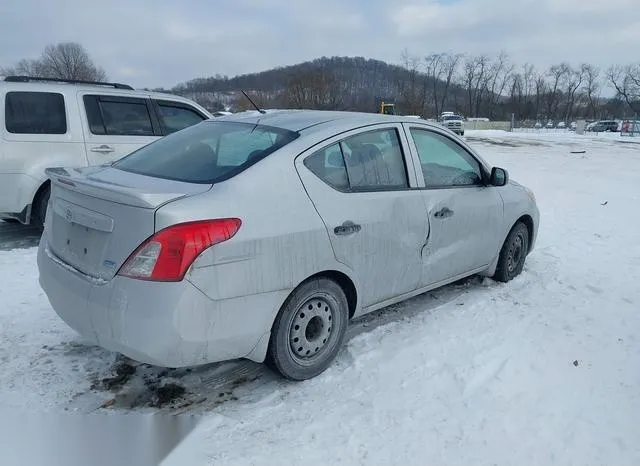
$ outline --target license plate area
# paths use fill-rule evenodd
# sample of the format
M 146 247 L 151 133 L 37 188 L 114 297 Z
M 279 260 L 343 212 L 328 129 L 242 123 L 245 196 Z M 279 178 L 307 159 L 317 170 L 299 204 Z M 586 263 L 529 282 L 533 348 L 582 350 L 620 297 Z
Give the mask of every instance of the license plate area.
M 82 272 L 95 277 L 100 275 L 102 259 L 108 244 L 110 232 L 104 230 L 112 230 L 112 223 L 110 218 L 60 199 L 55 199 L 51 224 L 51 246 L 53 251 L 58 257 Z

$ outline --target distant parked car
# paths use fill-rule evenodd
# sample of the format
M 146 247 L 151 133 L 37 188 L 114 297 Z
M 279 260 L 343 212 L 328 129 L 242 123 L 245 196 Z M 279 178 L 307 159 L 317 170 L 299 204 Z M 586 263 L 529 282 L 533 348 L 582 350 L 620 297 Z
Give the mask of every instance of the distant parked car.
M 593 132 L 618 132 L 619 123 L 614 120 L 601 120 L 587 126 L 587 130 Z
M 506 170 L 491 166 L 460 138 L 436 124 L 408 117 L 340 112 L 284 111 L 246 116 L 230 116 L 209 120 L 167 136 L 111 164 L 81 169 L 53 168 L 46 170 L 52 181 L 51 202 L 38 253 L 39 281 L 56 313 L 89 341 L 142 362 L 171 367 L 190 366 L 238 358 L 265 361 L 288 379 L 301 380 L 317 376 L 331 364 L 343 343 L 349 320 L 475 273 L 507 282 L 520 274 L 538 233 L 539 213 L 532 191 L 510 180 Z
M 565 129 L 566 127 L 566 123 L 563 121 L 562 121 L 558 123 L 556 127 L 558 129 Z
M 207 111 L 193 101 L 174 95 L 135 90 L 126 84 L 48 79 L 19 76 L 9 76 L 0 81 L 0 219 L 43 227 L 50 191 L 50 185 L 44 169 L 51 166 L 84 167 L 113 161 L 163 136 L 200 122 L 212 117 Z

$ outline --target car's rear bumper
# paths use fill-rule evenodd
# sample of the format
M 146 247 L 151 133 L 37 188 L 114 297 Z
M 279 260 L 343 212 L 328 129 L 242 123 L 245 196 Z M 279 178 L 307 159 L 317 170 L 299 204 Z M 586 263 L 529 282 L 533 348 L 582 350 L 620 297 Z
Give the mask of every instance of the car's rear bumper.
M 270 329 L 269 316 L 273 316 L 273 307 L 282 301 L 282 291 L 222 300 L 212 300 L 186 279 L 181 282 L 161 283 L 135 280 L 117 276 L 109 282 L 99 282 L 81 274 L 59 260 L 48 250 L 46 232 L 40 242 L 38 254 L 39 282 L 56 313 L 72 328 L 92 343 L 127 356 L 137 361 L 167 367 L 184 367 L 246 357 L 261 362 L 260 350 L 257 357 L 251 357 L 257 344 L 263 342 Z

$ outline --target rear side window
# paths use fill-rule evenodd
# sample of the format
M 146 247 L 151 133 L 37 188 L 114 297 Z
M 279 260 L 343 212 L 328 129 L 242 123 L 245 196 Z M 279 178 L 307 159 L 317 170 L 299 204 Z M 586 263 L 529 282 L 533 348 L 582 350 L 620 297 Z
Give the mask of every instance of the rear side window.
M 5 125 L 8 132 L 16 134 L 66 134 L 67 130 L 66 110 L 63 95 L 58 93 L 38 92 L 7 92 L 5 99 Z
M 286 145 L 298 137 L 298 133 L 274 127 L 243 123 L 205 121 L 164 137 L 139 149 L 116 162 L 113 167 L 123 170 L 149 176 L 186 182 L 210 184 L 228 179 L 243 171 L 258 161 Z
M 154 130 L 150 113 L 146 100 L 141 98 L 120 98 L 86 95 L 84 99 L 87 116 L 91 133 L 97 135 L 138 136 L 154 136 Z
M 194 110 L 189 108 L 185 105 L 176 105 L 169 102 L 160 102 L 159 100 L 158 105 L 159 112 L 167 134 L 169 134 L 197 124 L 205 119 L 202 115 Z
M 395 129 L 385 129 L 365 132 L 345 139 L 341 142 L 328 147 L 307 157 L 304 162 L 305 166 L 326 183 L 336 189 L 343 191 L 349 190 L 356 191 L 394 190 L 408 188 L 408 179 L 399 137 Z
M 305 166 L 319 178 L 330 186 L 341 191 L 345 191 L 349 189 L 349 184 L 348 177 L 341 149 L 339 144 L 334 144 L 311 155 L 304 160 Z

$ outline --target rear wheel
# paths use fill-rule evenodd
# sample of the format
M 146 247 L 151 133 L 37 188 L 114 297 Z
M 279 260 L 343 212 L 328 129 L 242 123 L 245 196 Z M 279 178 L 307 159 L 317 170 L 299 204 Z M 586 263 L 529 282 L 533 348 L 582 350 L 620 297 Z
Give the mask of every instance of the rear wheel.
M 50 196 L 50 186 L 45 186 L 42 190 L 37 196 L 33 206 L 32 212 L 31 223 L 39 229 L 43 229 L 46 217 L 46 214 Z
M 529 245 L 529 234 L 528 229 L 525 224 L 521 222 L 517 222 L 509 233 L 501 250 L 494 279 L 503 282 L 508 282 L 517 276 L 522 272 L 528 251 Z
M 343 344 L 348 323 L 348 303 L 344 292 L 338 284 L 328 278 L 319 278 L 308 281 L 297 288 L 287 300 L 277 315 L 272 329 L 266 362 L 271 367 L 285 377 L 292 380 L 305 380 L 315 377 L 328 368 L 335 358 Z

